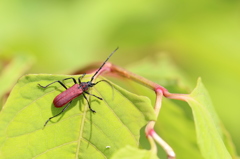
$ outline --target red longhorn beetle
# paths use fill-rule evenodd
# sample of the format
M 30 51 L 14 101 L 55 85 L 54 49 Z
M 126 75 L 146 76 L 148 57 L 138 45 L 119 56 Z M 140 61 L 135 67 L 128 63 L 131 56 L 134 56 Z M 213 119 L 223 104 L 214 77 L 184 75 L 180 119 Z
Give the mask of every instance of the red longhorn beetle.
M 108 82 L 105 80 L 101 80 L 95 83 L 91 82 L 95 79 L 94 78 L 102 68 L 109 59 L 118 49 L 117 47 L 108 57 L 105 61 L 95 73 L 91 78 L 91 80 L 87 82 L 81 82 L 81 79 L 86 75 L 84 74 L 78 78 L 78 83 L 77 83 L 75 78 L 71 77 L 63 79 L 62 81 L 70 79 L 72 79 L 75 84 L 72 87 L 68 88 L 64 85 L 64 83 L 58 80 L 59 81 L 55 81 L 45 86 L 43 86 L 39 84 L 38 85 L 43 88 L 46 88 L 56 82 L 60 83 L 66 90 L 64 91 L 54 98 L 53 103 L 55 107 L 61 107 L 67 104 L 65 108 L 59 113 L 54 116 L 50 117 L 46 122 L 45 121 L 44 128 L 51 119 L 56 117 L 63 113 L 69 106 L 74 98 L 75 98 L 81 95 L 86 99 L 90 110 L 94 113 L 96 112 L 96 111 L 92 109 L 88 100 L 85 95 L 86 94 L 91 95 L 101 100 L 103 100 L 102 98 L 88 92 L 87 91 L 89 88 L 94 86 L 100 82 L 103 81 Z

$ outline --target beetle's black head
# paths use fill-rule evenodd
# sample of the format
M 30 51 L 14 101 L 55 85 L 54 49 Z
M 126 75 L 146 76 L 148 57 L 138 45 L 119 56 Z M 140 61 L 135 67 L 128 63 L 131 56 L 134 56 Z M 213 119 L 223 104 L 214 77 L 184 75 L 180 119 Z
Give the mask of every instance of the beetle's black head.
M 92 87 L 96 85 L 96 83 L 93 83 L 90 81 L 87 82 L 88 87 Z

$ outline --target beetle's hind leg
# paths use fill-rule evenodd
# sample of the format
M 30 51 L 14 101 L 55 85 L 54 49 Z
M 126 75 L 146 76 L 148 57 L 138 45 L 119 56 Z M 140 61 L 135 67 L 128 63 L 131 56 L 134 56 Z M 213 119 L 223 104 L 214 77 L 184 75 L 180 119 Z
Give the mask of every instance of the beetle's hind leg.
M 51 119 L 56 117 L 63 113 L 70 105 L 72 101 L 71 101 L 64 107 L 66 108 L 62 109 L 62 111 L 54 116 L 50 117 L 46 122 L 45 121 L 44 128 L 47 124 Z

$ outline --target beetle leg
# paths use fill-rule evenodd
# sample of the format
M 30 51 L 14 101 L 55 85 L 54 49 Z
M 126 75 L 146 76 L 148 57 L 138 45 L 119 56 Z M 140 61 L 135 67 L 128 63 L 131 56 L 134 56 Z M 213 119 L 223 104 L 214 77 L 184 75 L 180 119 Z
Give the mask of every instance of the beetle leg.
M 62 80 L 62 81 L 70 79 L 72 79 L 75 84 L 77 84 L 76 79 L 72 77 L 68 77 L 70 78 L 66 78 Z
M 91 94 L 88 92 L 83 92 L 89 95 L 93 96 L 99 99 L 100 100 L 104 100 L 102 98 L 97 96 L 93 94 Z
M 68 88 L 60 81 L 55 81 L 45 86 L 43 86 L 39 84 L 38 85 L 43 88 L 46 88 L 51 85 L 57 82 L 61 84 L 66 90 Z
M 112 91 L 112 97 L 114 97 L 114 90 L 113 86 L 109 81 L 105 80 L 101 80 L 99 81 L 93 84 L 95 84 L 95 85 L 101 82 L 106 82 L 110 87 L 111 85 Z M 113 98 L 112 99 L 113 101 Z
M 78 78 L 79 85 L 80 83 L 81 85 L 81 80 L 86 74 L 85 72 L 83 75 Z
M 88 100 L 84 93 L 82 94 L 85 99 L 86 99 L 90 110 L 94 113 L 96 113 L 96 111 L 92 109 Z
M 51 119 L 56 117 L 63 113 L 70 105 L 72 101 L 71 101 L 64 107 L 66 108 L 62 109 L 62 111 L 56 115 L 51 117 L 45 122 L 44 126 L 44 128 L 47 124 Z

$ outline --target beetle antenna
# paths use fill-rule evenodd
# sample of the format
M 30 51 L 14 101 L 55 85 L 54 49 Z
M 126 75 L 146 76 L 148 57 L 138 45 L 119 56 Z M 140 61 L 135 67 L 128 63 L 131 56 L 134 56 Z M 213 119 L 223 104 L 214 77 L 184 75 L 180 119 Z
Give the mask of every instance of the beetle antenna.
M 95 73 L 92 77 L 90 81 L 91 82 L 92 82 L 94 78 L 102 68 L 109 59 L 119 48 L 118 46 L 108 57 L 100 67 Z

